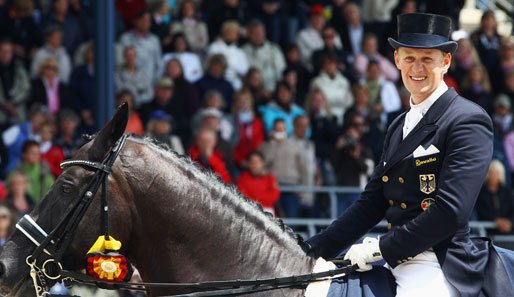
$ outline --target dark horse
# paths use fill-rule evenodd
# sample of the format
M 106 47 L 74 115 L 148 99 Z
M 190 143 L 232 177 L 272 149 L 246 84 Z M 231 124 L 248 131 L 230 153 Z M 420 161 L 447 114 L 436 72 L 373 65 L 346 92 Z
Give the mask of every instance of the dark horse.
M 243 197 L 232 187 L 227 187 L 212 174 L 196 166 L 189 160 L 159 146 L 149 140 L 131 136 L 127 140 L 108 177 L 109 216 L 112 236 L 123 243 L 121 252 L 138 268 L 145 282 L 192 282 L 216 280 L 271 278 L 312 272 L 315 260 L 304 253 L 288 228 L 278 223 L 254 203 Z M 51 231 L 82 192 L 93 175 L 92 171 L 79 166 L 71 166 L 62 173 L 40 203 L 30 215 L 46 232 Z M 17 230 L 0 251 L 0 294 L 7 296 L 35 296 L 26 260 L 36 246 Z M 100 191 L 98 191 L 91 205 L 82 219 L 63 261 L 65 268 L 69 270 L 77 270 L 84 267 L 83 259 L 87 251 L 102 232 L 100 214 Z M 73 158 L 101 162 L 124 132 L 128 115 L 127 106 L 122 106 L 91 142 L 83 146 Z M 280 289 L 251 296 L 303 296 L 303 289 Z M 186 292 L 182 290 L 148 288 L 149 296 L 169 295 Z

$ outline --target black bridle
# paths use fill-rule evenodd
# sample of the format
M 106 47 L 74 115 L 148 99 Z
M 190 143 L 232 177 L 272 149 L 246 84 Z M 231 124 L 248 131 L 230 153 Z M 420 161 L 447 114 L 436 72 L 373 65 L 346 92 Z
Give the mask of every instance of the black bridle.
M 80 195 L 80 199 L 76 201 L 59 222 L 55 228 L 48 234 L 29 216 L 25 215 L 15 226 L 36 245 L 36 249 L 25 259 L 30 268 L 30 275 L 33 280 L 36 293 L 38 297 L 49 295 L 49 290 L 47 279 L 68 281 L 70 279 L 63 279 L 61 259 L 68 248 L 71 242 L 80 222 L 85 214 L 101 185 L 102 187 L 102 205 L 101 210 L 104 232 L 107 241 L 109 237 L 109 228 L 107 194 L 107 177 L 111 171 L 113 165 L 125 143 L 128 136 L 126 133 L 117 141 L 109 153 L 101 163 L 83 160 L 73 160 L 65 161 L 60 164 L 61 168 L 65 169 L 71 166 L 80 166 L 95 172 L 92 178 Z M 40 261 L 38 266 L 38 261 L 43 252 L 47 254 L 44 261 Z
M 37 297 L 50 296 L 47 280 L 59 281 L 68 284 L 74 281 L 91 284 L 106 284 L 113 285 L 120 289 L 143 290 L 147 287 L 176 288 L 189 289 L 203 292 L 175 295 L 177 297 L 232 296 L 286 288 L 305 288 L 309 283 L 314 282 L 328 280 L 341 275 L 353 272 L 357 269 L 358 265 L 353 265 L 347 260 L 338 262 L 344 267 L 322 272 L 305 274 L 286 277 L 250 280 L 215 281 L 195 283 L 136 283 L 97 279 L 85 274 L 63 270 L 61 262 L 63 255 L 68 248 L 79 224 L 101 185 L 102 187 L 102 205 L 101 209 L 104 232 L 107 241 L 109 237 L 109 228 L 107 194 L 107 177 L 111 171 L 113 165 L 124 145 L 128 136 L 126 133 L 115 144 L 110 152 L 101 163 L 83 160 L 71 160 L 60 163 L 63 169 L 72 166 L 80 166 L 95 172 L 92 178 L 80 195 L 80 199 L 71 207 L 53 230 L 48 235 L 30 216 L 26 215 L 15 225 L 17 229 L 36 245 L 36 249 L 26 258 L 26 262 L 30 269 L 30 275 L 33 281 Z M 44 260 L 38 261 L 44 252 L 46 255 Z

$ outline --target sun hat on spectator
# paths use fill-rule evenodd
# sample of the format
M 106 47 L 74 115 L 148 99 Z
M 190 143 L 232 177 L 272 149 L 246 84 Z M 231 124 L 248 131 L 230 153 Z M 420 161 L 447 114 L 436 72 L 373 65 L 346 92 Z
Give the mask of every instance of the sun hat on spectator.
M 450 18 L 445 16 L 433 14 L 419 13 L 408 13 L 406 14 L 402 14 L 397 17 L 398 21 L 398 41 L 392 38 L 388 38 L 389 43 L 396 51 L 399 47 L 432 49 L 439 49 L 445 52 L 453 54 L 457 48 L 457 42 L 449 40 L 452 29 L 452 22 Z

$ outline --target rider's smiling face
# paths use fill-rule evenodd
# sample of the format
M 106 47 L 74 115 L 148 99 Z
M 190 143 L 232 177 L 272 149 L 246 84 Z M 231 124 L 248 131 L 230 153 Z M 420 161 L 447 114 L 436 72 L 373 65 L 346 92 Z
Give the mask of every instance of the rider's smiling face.
M 394 54 L 395 58 L 395 63 L 397 67 L 401 72 L 402 79 L 405 86 L 409 91 L 415 104 L 419 104 L 435 91 L 441 82 L 445 73 L 447 72 L 451 62 L 451 53 L 444 53 L 438 49 L 420 49 L 400 47 Z

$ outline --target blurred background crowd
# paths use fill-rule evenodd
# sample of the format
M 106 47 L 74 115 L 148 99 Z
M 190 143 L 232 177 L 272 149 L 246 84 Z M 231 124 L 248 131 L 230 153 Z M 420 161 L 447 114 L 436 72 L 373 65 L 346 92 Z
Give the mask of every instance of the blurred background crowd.
M 461 30 L 458 16 L 466 1 L 414 0 L 116 0 L 115 88 L 117 105 L 128 101 L 131 114 L 126 132 L 152 137 L 181 154 L 187 154 L 202 167 L 213 170 L 224 182 L 235 185 L 244 194 L 262 204 L 265 209 L 281 217 L 328 217 L 327 200 L 310 193 L 280 192 L 280 186 L 338 186 L 363 187 L 380 158 L 384 136 L 389 123 L 397 116 L 410 108 L 410 95 L 402 84 L 387 37 L 396 37 L 396 15 L 415 11 L 444 14 L 452 17 L 455 28 L 452 37 L 460 44 L 444 81 L 459 93 L 483 107 L 493 118 L 495 132 L 494 159 L 479 198 L 474 219 L 495 221 L 498 233 L 513 233 L 514 211 L 513 195 L 514 151 L 514 127 L 512 109 L 514 102 L 514 37 L 511 32 L 501 35 L 498 30 L 497 11 L 487 10 L 483 0 L 474 30 Z M 4 242 L 18 217 L 30 211 L 40 200 L 61 172 L 59 164 L 84 144 L 81 134 L 96 132 L 95 108 L 94 9 L 90 0 L 0 0 L 0 245 Z M 342 211 L 360 195 L 340 193 L 338 211 Z

